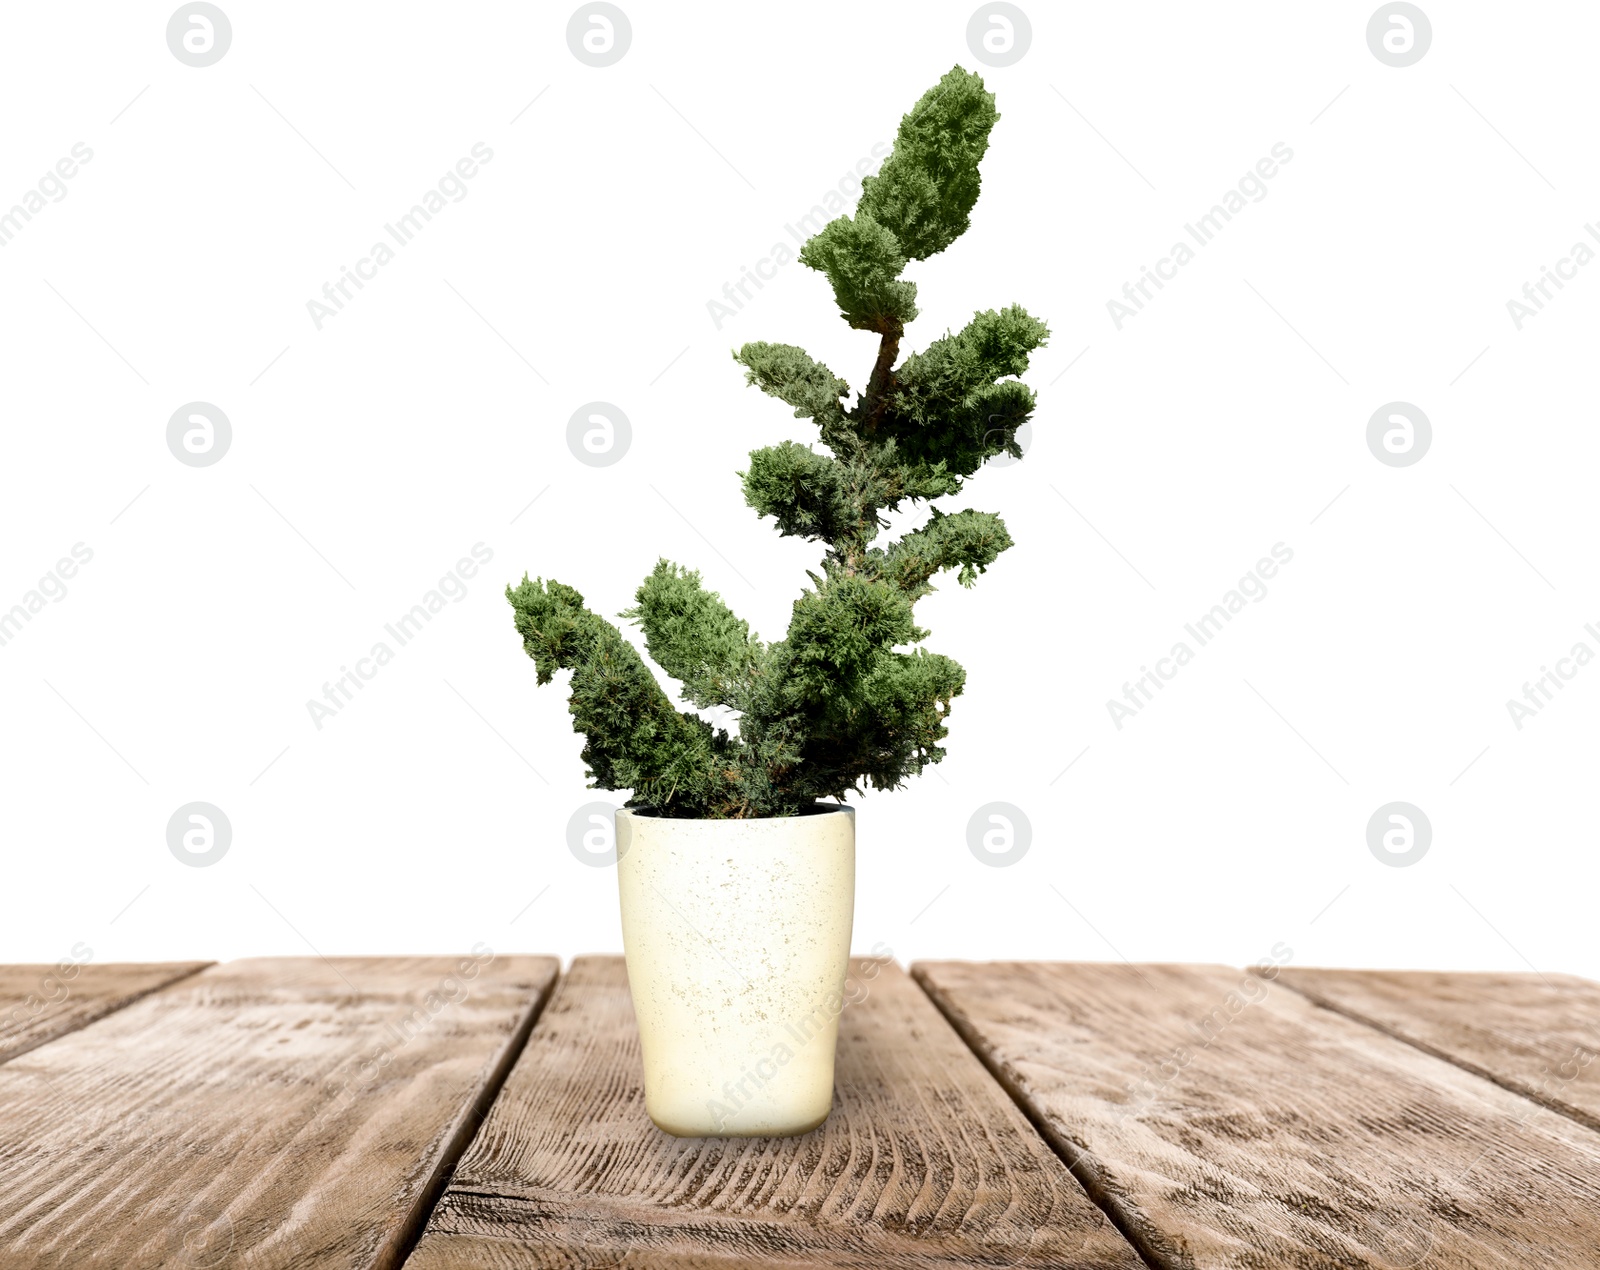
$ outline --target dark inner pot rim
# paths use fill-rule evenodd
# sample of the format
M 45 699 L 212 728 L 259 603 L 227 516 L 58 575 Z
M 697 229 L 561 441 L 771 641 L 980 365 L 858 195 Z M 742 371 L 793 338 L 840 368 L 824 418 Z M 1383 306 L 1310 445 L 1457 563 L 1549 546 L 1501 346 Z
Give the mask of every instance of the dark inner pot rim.
M 626 805 L 617 809 L 637 818 L 665 821 L 679 821 L 704 825 L 719 824 L 747 824 L 770 823 L 812 816 L 849 813 L 853 814 L 855 809 L 847 804 L 819 802 L 803 808 L 794 816 L 731 818 L 684 817 L 670 817 L 654 815 L 647 806 Z

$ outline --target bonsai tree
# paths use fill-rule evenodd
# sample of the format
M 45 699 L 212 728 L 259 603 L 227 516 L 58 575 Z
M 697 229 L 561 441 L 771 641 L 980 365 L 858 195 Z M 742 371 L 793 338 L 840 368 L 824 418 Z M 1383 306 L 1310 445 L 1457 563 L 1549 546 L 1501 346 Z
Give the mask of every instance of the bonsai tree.
M 682 697 L 697 708 L 724 706 L 738 713 L 736 735 L 674 705 L 634 647 L 565 583 L 526 579 L 506 592 L 541 685 L 559 670 L 571 670 L 570 706 L 593 788 L 633 791 L 628 805 L 673 818 L 781 817 L 864 788 L 891 789 L 942 758 L 948 712 L 966 677 L 954 660 L 926 650 L 912 610 L 938 573 L 954 568 L 965 587 L 1013 543 L 1000 517 L 980 510 L 931 511 L 926 524 L 893 542 L 879 541 L 887 511 L 956 494 L 986 460 L 1003 452 L 1021 458 L 1015 432 L 1034 411 L 1035 393 L 1018 380 L 1048 329 L 1018 306 L 980 312 L 961 330 L 900 361 L 901 337 L 916 315 L 916 284 L 901 277 L 909 263 L 945 250 L 965 231 L 980 188 L 979 165 L 998 114 L 980 78 L 957 67 L 944 76 L 900 123 L 893 153 L 864 185 L 854 217 L 840 215 L 804 244 L 798 259 L 827 277 L 844 320 L 880 339 L 864 391 L 850 405 L 848 384 L 797 346 L 753 341 L 734 352 L 750 383 L 812 421 L 825 452 L 795 441 L 753 451 L 742 475 L 745 501 L 784 535 L 814 540 L 826 548 L 782 640 L 766 645 L 693 572 L 661 559 L 622 616 L 639 624 L 650 657 L 682 685 Z

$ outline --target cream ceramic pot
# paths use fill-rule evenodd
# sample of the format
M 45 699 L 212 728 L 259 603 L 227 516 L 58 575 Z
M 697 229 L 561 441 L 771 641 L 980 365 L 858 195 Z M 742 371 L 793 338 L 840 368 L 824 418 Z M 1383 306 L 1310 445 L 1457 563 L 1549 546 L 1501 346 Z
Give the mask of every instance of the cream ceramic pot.
M 738 820 L 673 819 L 617 810 L 615 841 L 627 972 L 642 1045 L 647 1113 L 661 1129 L 678 1136 L 780 1136 L 804 1133 L 822 1124 L 831 1109 L 835 1045 L 848 965 L 854 895 L 854 811 L 828 804 L 825 809 L 799 816 Z

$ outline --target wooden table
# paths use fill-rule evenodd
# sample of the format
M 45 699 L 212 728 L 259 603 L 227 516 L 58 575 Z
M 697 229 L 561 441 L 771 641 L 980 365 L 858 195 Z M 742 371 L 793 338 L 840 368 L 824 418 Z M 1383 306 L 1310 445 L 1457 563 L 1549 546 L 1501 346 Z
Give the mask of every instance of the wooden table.
M 1564 977 L 1049 963 L 855 963 L 858 993 L 841 1018 L 835 1108 L 825 1127 L 798 1139 L 670 1139 L 645 1119 L 634 1021 L 621 960 L 580 957 L 563 976 L 554 958 L 478 954 L 457 958 L 272 959 L 223 964 L 0 967 L 0 1267 L 411 1267 L 415 1270 L 532 1267 L 948 1267 L 1523 1268 L 1600 1267 L 1600 985 Z

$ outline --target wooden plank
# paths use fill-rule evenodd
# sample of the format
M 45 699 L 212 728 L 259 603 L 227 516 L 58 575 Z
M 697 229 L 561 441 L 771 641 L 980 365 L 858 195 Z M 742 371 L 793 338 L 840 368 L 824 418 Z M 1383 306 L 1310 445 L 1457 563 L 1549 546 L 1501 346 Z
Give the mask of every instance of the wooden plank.
M 854 961 L 839 1033 L 834 1111 L 822 1128 L 800 1137 L 676 1139 L 655 1128 L 645 1115 L 637 1034 L 623 963 L 619 958 L 581 958 L 573 964 L 429 1224 L 406 1270 L 602 1266 L 671 1270 L 708 1266 L 872 1267 L 876 1270 L 964 1266 L 1073 1267 L 1138 1270 L 1138 1258 L 908 977 L 889 961 Z
M 56 965 L 0 965 L 0 1064 L 127 1006 L 151 992 L 204 969 L 210 962 L 99 965 L 67 958 Z
M 1030 963 L 990 964 L 939 962 L 914 966 L 917 977 L 1153 1265 L 1241 1270 L 1269 1267 L 1401 1267 L 1594 1269 L 1600 1247 L 1600 1137 L 1465 1071 L 1312 1003 L 1281 985 L 1227 968 Z
M 1285 968 L 1281 981 L 1323 1006 L 1377 1028 L 1600 1131 L 1600 1003 L 1600 984 L 1567 975 L 1411 972 Z
M 199 1267 L 389 1268 L 398 1264 L 498 1082 L 509 1067 L 558 971 L 553 958 L 496 957 L 486 951 L 467 958 L 258 959 L 214 967 L 0 1067 L 0 1267 Z

